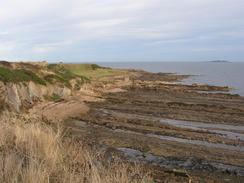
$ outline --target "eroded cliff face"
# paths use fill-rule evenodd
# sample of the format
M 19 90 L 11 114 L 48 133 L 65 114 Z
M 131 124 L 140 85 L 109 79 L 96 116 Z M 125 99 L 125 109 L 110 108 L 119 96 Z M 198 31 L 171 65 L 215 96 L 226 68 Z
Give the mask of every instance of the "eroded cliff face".
M 35 84 L 37 83 L 32 82 L 10 83 L 6 83 L 6 84 L 0 81 L 0 100 L 1 106 L 5 106 L 17 112 L 20 112 L 22 108 L 23 109 L 27 109 L 31 107 L 36 103 L 39 101 L 44 101 L 46 96 L 52 96 L 54 93 L 62 98 L 65 98 L 71 95 L 72 91 L 68 88 L 64 86 L 54 85 L 49 84 L 45 86 L 46 85 Z

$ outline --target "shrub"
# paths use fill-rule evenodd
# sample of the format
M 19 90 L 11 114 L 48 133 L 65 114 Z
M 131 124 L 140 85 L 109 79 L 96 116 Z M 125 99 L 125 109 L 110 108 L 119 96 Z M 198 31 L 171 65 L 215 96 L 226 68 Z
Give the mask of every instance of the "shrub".
M 97 69 L 102 68 L 102 67 L 96 64 L 91 64 L 91 66 L 92 70 L 96 70 Z
M 41 78 L 31 71 L 23 69 L 10 69 L 2 67 L 0 67 L 0 80 L 4 82 L 15 82 L 13 83 L 28 81 L 32 81 L 39 84 L 44 85 L 46 85 L 46 82 L 43 80 Z
M 54 93 L 50 96 L 46 95 L 44 97 L 45 100 L 56 102 L 59 102 L 63 100 L 60 95 Z
M 54 93 L 50 98 L 52 101 L 57 102 L 61 101 L 62 99 L 60 95 L 59 97 L 59 95 Z
M 70 80 L 78 78 L 80 79 L 79 84 L 81 85 L 90 81 L 89 80 L 87 77 L 83 76 L 79 76 L 73 73 L 69 70 L 65 68 L 66 67 L 61 64 L 49 64 L 48 67 L 48 69 L 52 70 L 55 74 L 48 75 L 44 77 L 45 80 L 50 83 L 53 83 L 57 81 L 64 84 L 65 86 L 70 87 L 71 87 L 70 82 Z

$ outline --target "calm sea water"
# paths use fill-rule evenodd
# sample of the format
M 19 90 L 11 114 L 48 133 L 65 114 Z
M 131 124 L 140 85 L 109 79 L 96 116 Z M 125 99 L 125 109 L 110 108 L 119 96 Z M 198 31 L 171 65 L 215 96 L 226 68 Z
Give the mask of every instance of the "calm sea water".
M 225 86 L 229 86 L 233 88 L 232 93 L 236 93 L 244 96 L 244 63 L 230 62 L 227 63 L 219 62 L 165 62 L 123 62 L 119 63 L 99 63 L 100 65 L 115 68 L 141 69 L 152 72 L 160 72 L 171 73 L 184 74 L 195 75 L 184 81 L 185 82 L 190 84 L 191 83 L 208 84 L 212 85 Z

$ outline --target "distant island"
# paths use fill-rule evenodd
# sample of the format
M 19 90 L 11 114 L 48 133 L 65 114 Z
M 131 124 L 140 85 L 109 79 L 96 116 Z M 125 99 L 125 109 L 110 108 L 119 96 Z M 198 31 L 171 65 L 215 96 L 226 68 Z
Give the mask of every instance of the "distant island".
M 230 61 L 224 60 L 214 60 L 209 62 L 214 62 L 217 63 L 215 62 L 220 63 L 230 63 Z

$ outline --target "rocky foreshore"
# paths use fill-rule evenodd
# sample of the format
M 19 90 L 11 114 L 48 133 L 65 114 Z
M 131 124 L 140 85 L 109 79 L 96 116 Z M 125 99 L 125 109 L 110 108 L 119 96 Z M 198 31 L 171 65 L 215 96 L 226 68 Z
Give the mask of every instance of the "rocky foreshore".
M 185 177 L 188 182 L 189 178 L 195 182 L 199 182 L 202 180 L 209 182 L 213 181 L 220 182 L 240 182 L 244 180 L 244 131 L 243 127 L 244 121 L 244 98 L 240 96 L 220 92 L 227 91 L 231 88 L 205 85 L 186 85 L 177 81 L 190 76 L 184 76 L 168 74 L 156 74 L 140 71 L 133 71 L 129 81 L 126 85 L 121 85 L 126 80 L 122 76 L 116 79 L 112 78 L 103 80 L 103 89 L 101 89 L 100 101 L 85 101 L 90 110 L 87 114 L 73 120 L 67 120 L 65 124 L 69 127 L 71 134 L 85 140 L 102 147 L 106 146 L 110 150 L 115 152 L 120 151 L 131 161 L 138 161 L 146 163 L 147 166 L 154 166 L 159 167 L 165 172 L 170 172 L 171 176 Z M 109 92 L 112 88 L 121 88 L 116 92 Z M 96 88 L 98 92 L 100 88 Z

